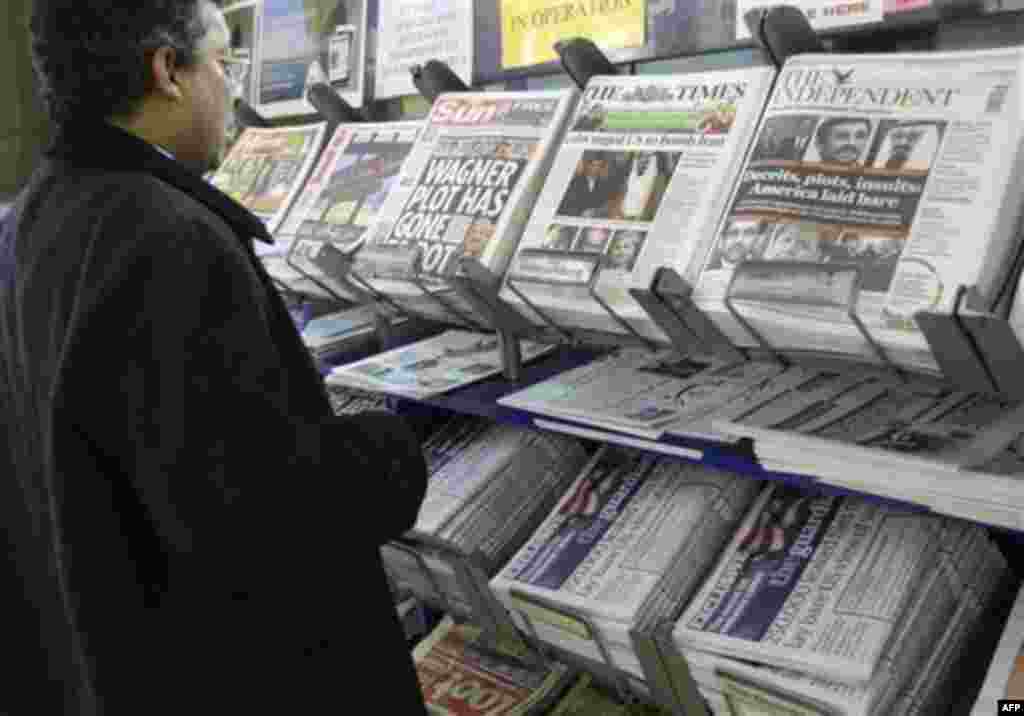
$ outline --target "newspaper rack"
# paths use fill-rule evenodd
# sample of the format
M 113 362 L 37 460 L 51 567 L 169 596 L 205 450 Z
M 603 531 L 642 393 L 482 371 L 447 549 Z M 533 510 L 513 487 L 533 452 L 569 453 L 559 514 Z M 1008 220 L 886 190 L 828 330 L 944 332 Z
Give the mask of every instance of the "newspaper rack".
M 431 105 L 440 94 L 454 92 L 463 92 L 471 89 L 442 61 L 430 60 L 422 65 L 414 65 L 409 68 L 413 83 L 417 90 Z
M 583 37 L 577 37 L 566 40 L 554 42 L 554 47 L 563 68 L 582 91 L 591 77 L 599 75 L 613 75 L 618 73 L 614 65 L 592 41 Z

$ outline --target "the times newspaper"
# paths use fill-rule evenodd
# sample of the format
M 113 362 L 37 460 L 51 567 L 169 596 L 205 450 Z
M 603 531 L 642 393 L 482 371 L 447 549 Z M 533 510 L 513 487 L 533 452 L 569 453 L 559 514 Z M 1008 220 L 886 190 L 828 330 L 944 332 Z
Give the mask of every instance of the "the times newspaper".
M 899 510 L 861 499 L 810 494 L 787 486 L 775 486 L 765 491 L 698 594 L 683 613 L 674 630 L 674 638 L 683 650 L 696 649 L 794 670 L 853 685 L 868 683 L 878 666 L 882 653 L 922 575 L 935 562 L 941 523 L 938 518 Z
M 918 311 L 951 312 L 960 286 L 976 286 L 989 306 L 1001 297 L 1017 250 L 1019 152 L 1021 132 L 1020 48 L 985 51 L 882 55 L 802 55 L 788 60 L 780 73 L 755 142 L 701 272 L 695 298 L 737 343 L 753 345 L 753 337 L 726 311 L 722 301 L 737 264 L 745 260 L 777 264 L 750 270 L 737 285 L 737 308 L 769 342 L 786 349 L 806 349 L 867 356 L 874 355 L 844 310 L 859 285 L 855 307 L 868 329 L 894 359 L 911 367 L 934 370 L 937 365 L 913 318 Z
M 371 391 L 378 391 L 419 398 L 440 394 L 500 373 L 503 368 L 499 341 L 496 335 L 451 329 L 427 339 L 335 368 L 327 378 L 328 384 L 340 384 Z M 526 362 L 553 350 L 556 346 L 522 340 L 520 344 L 522 361 Z
M 398 179 L 401 168 L 422 127 L 420 122 L 393 122 L 373 124 L 340 125 L 325 147 L 317 164 L 276 235 L 279 240 L 289 243 L 288 262 L 302 273 L 328 285 L 334 292 L 344 297 L 351 297 L 347 287 L 335 279 L 336 269 L 330 262 L 330 252 L 323 252 L 327 242 L 343 253 L 349 253 L 360 245 L 368 228 Z
M 647 288 L 656 268 L 669 265 L 681 269 L 706 243 L 699 238 L 711 234 L 727 199 L 722 187 L 731 185 L 749 143 L 774 76 L 774 68 L 754 67 L 671 76 L 595 77 L 589 81 L 520 244 L 520 249 L 545 249 L 553 254 L 515 258 L 509 274 L 530 283 L 521 286 L 525 294 L 560 323 L 621 333 L 621 327 L 583 290 L 565 285 L 585 281 L 594 266 L 569 253 L 586 254 L 603 263 L 597 290 L 612 307 L 652 338 L 664 337 L 626 290 L 632 286 Z M 506 299 L 523 306 L 513 292 L 505 290 Z
M 326 129 L 326 122 L 320 122 L 303 126 L 274 128 L 247 128 L 238 140 L 210 180 L 212 184 L 247 208 L 266 223 L 269 233 L 275 234 L 318 156 Z M 274 249 L 267 249 L 258 241 L 257 252 L 282 253 L 287 250 L 288 238 L 282 237 L 280 241 L 276 241 Z
M 397 187 L 389 194 L 367 235 L 367 248 L 420 250 L 419 273 L 432 290 L 441 290 L 444 284 L 437 278 L 454 268 L 462 257 L 474 257 L 495 274 L 502 275 L 515 249 L 577 95 L 575 90 L 443 94 L 435 101 L 421 133 L 403 167 Z M 376 277 L 381 271 L 367 256 L 356 267 L 381 292 L 396 296 L 420 296 L 420 291 L 407 281 Z M 422 312 L 439 313 L 439 308 L 430 301 L 419 300 Z
M 526 716 L 554 698 L 567 679 L 568 669 L 563 665 L 551 661 L 551 669 L 528 668 L 496 651 L 479 644 L 480 630 L 468 624 L 455 624 L 450 616 L 442 620 L 436 629 L 415 647 L 413 657 L 424 700 L 431 716 Z

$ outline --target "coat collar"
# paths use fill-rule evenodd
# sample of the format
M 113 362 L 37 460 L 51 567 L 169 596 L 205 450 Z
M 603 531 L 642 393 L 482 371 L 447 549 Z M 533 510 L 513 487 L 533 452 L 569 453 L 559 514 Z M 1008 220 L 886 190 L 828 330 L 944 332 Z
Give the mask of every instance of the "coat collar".
M 267 243 L 274 243 L 264 223 L 247 209 L 198 175 L 162 153 L 147 142 L 125 130 L 105 122 L 94 122 L 62 127 L 46 153 L 49 157 L 66 160 L 77 165 L 115 171 L 143 171 L 186 193 L 222 218 L 240 235 L 247 238 L 251 237 Z

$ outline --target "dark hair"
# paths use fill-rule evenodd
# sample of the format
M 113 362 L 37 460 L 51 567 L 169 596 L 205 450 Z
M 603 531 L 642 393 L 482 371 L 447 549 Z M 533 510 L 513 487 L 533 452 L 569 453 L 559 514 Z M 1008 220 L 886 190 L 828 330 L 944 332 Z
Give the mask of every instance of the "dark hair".
M 819 143 L 826 141 L 828 135 L 834 126 L 841 124 L 854 123 L 863 123 L 867 128 L 870 133 L 871 129 L 871 121 L 865 118 L 861 117 L 846 116 L 848 117 L 835 117 L 828 119 L 821 123 L 817 130 L 816 137 Z
M 130 115 L 136 111 L 140 101 L 154 85 L 148 62 L 153 52 L 164 45 L 175 49 L 177 67 L 191 67 L 196 61 L 197 45 L 206 32 L 201 11 L 203 0 L 35 0 L 30 23 L 32 61 L 49 114 L 58 125 L 71 121 L 94 120 Z

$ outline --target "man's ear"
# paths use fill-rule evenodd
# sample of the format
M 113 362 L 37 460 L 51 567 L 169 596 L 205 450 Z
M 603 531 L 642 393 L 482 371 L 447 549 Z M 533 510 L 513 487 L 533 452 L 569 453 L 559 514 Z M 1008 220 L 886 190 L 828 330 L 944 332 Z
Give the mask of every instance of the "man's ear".
M 152 55 L 150 64 L 153 80 L 153 91 L 160 96 L 172 100 L 181 100 L 183 96 L 181 88 L 177 80 L 176 53 L 174 49 L 168 46 L 161 46 Z

